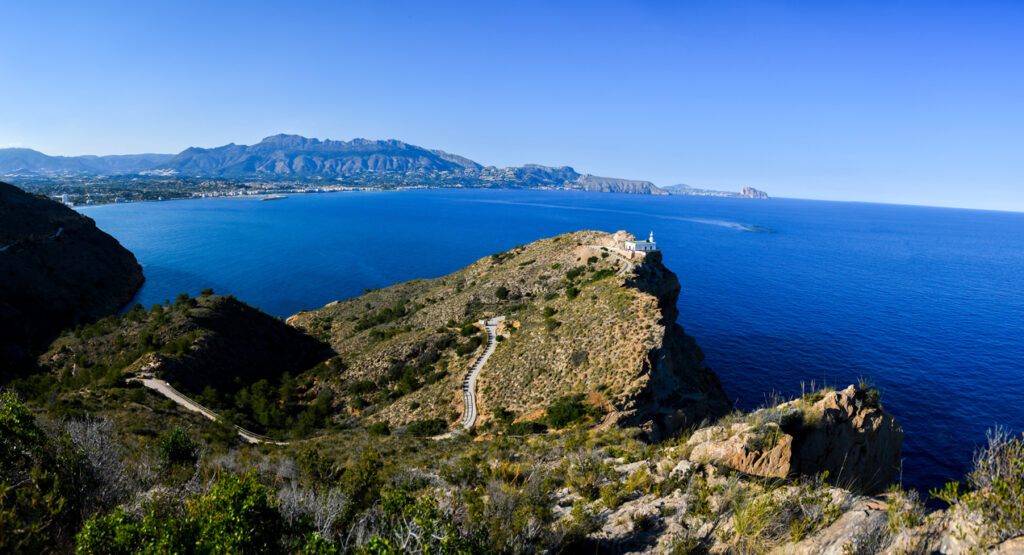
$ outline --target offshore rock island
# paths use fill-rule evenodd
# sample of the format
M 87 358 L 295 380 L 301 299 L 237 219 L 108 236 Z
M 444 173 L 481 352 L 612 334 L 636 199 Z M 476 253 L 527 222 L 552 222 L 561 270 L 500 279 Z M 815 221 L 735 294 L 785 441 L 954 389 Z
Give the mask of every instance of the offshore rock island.
M 10 335 L 25 362 L 0 397 L 0 551 L 105 553 L 164 552 L 398 553 L 958 553 L 1021 550 L 1019 499 L 1021 441 L 995 434 L 964 485 L 935 485 L 946 510 L 925 508 L 919 493 L 898 487 L 903 430 L 870 384 L 809 390 L 795 399 L 778 399 L 751 413 L 736 412 L 695 339 L 677 324 L 680 283 L 657 247 L 653 232 L 644 241 L 627 232 L 576 231 L 499 251 L 446 276 L 401 283 L 280 319 L 214 290 L 116 313 L 142 281 L 135 258 L 84 218 L 49 200 L 2 188 L 1 218 L 0 291 L 24 291 L 32 281 L 53 288 L 65 311 L 18 309 Z M 73 296 L 45 279 L 52 268 L 90 273 L 112 286 Z M 103 249 L 79 248 L 79 259 L 49 244 L 85 240 Z

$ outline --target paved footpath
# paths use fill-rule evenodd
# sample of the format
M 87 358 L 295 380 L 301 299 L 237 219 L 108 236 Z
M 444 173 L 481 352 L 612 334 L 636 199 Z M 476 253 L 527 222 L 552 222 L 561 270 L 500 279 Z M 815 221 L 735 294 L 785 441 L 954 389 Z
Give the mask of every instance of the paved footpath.
M 462 387 L 466 409 L 460 426 L 465 430 L 469 430 L 475 425 L 478 415 L 478 409 L 475 392 L 476 384 L 479 374 L 495 349 L 497 341 L 497 325 L 506 318 L 499 316 L 482 322 L 488 338 L 486 348 L 464 379 Z M 150 374 L 143 374 L 133 380 L 138 381 L 146 387 L 154 390 L 186 409 L 200 414 L 211 420 L 215 421 L 219 418 L 215 412 L 197 403 L 179 392 L 165 381 L 153 378 Z M 281 442 L 249 431 L 237 426 L 233 426 L 240 437 L 250 443 L 266 443 L 278 445 L 285 445 L 289 442 Z M 433 439 L 444 439 L 452 437 L 452 432 L 437 436 Z
M 148 388 L 152 389 L 190 411 L 198 413 L 213 421 L 217 421 L 218 417 L 216 413 L 183 395 L 165 381 L 153 378 L 146 374 L 131 380 L 138 381 Z M 249 431 L 238 426 L 233 426 L 240 437 L 248 443 L 265 443 L 279 445 L 285 445 L 289 442 L 281 442 Z
M 503 315 L 482 322 L 488 337 L 486 349 L 474 364 L 462 383 L 463 396 L 466 409 L 460 425 L 465 430 L 469 430 L 474 426 L 478 416 L 478 409 L 476 401 L 475 389 L 478 376 L 489 358 L 495 350 L 498 324 L 505 319 Z M 452 437 L 453 431 L 439 436 L 435 436 L 434 439 L 446 439 Z

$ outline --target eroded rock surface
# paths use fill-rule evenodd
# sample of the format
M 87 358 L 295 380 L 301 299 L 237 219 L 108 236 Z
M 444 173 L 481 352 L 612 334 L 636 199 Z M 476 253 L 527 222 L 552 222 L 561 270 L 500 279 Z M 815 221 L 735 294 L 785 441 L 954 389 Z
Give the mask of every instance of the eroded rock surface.
M 882 409 L 872 392 L 851 386 L 844 390 L 827 392 L 816 399 L 801 399 L 753 413 L 744 420 L 725 426 L 713 426 L 699 430 L 687 441 L 692 450 L 691 459 L 723 465 L 752 475 L 768 477 L 811 476 L 828 471 L 831 481 L 857 491 L 874 492 L 881 490 L 894 480 L 899 470 L 903 432 L 896 420 Z

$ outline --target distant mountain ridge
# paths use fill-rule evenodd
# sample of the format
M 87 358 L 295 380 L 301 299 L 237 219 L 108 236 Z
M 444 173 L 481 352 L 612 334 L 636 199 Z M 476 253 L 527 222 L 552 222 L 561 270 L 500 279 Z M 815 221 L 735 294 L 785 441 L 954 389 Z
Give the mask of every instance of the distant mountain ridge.
M 446 171 L 479 170 L 482 166 L 468 159 L 440 151 L 433 151 L 395 140 L 377 140 L 355 139 L 351 141 L 340 141 L 311 139 L 295 135 L 278 134 L 267 138 L 254 145 L 240 145 L 232 144 L 208 149 L 191 147 L 152 169 L 159 170 L 172 170 L 185 175 L 231 177 L 262 175 L 297 177 L 334 177 L 368 171 L 383 171 L 406 172 L 419 170 Z
M 393 186 L 397 182 L 408 186 L 554 189 L 664 195 L 670 193 L 648 181 L 596 176 L 580 173 L 568 166 L 553 167 L 530 164 L 518 167 L 500 168 L 482 165 L 465 157 L 435 149 L 428 149 L 396 140 L 323 140 L 279 133 L 252 145 L 229 144 L 212 148 L 189 147 L 178 154 L 146 154 L 111 156 L 50 156 L 34 150 L 21 148 L 0 149 L 0 176 L 56 178 L 68 176 L 130 175 L 134 174 L 204 178 L 289 180 L 333 180 L 341 182 L 354 182 L 354 186 Z M 724 193 L 719 196 L 741 196 L 734 193 Z
M 97 156 L 93 155 L 75 156 L 50 156 L 35 150 L 26 148 L 0 148 L 0 174 L 9 175 L 28 175 L 49 176 L 91 174 L 100 175 L 135 174 L 149 170 L 174 157 L 170 154 L 140 154 Z

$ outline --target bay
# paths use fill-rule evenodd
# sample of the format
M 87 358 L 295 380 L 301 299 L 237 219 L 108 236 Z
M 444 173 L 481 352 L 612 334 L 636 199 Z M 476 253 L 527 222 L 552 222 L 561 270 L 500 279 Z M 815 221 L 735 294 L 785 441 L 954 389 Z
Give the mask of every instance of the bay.
M 679 323 L 696 338 L 738 408 L 751 410 L 775 393 L 793 397 L 812 384 L 841 387 L 864 379 L 881 389 L 883 406 L 899 419 L 905 431 L 903 479 L 905 486 L 926 489 L 963 476 L 974 448 L 993 425 L 1024 429 L 1024 213 L 783 199 L 766 200 L 478 189 L 310 194 L 269 201 L 242 197 L 84 207 L 79 209 L 136 254 L 148 279 L 135 300 L 147 306 L 210 287 L 281 317 L 402 281 L 446 274 L 491 254 L 544 237 L 581 229 L 628 230 L 641 237 L 653 231 L 668 266 L 682 283 Z

